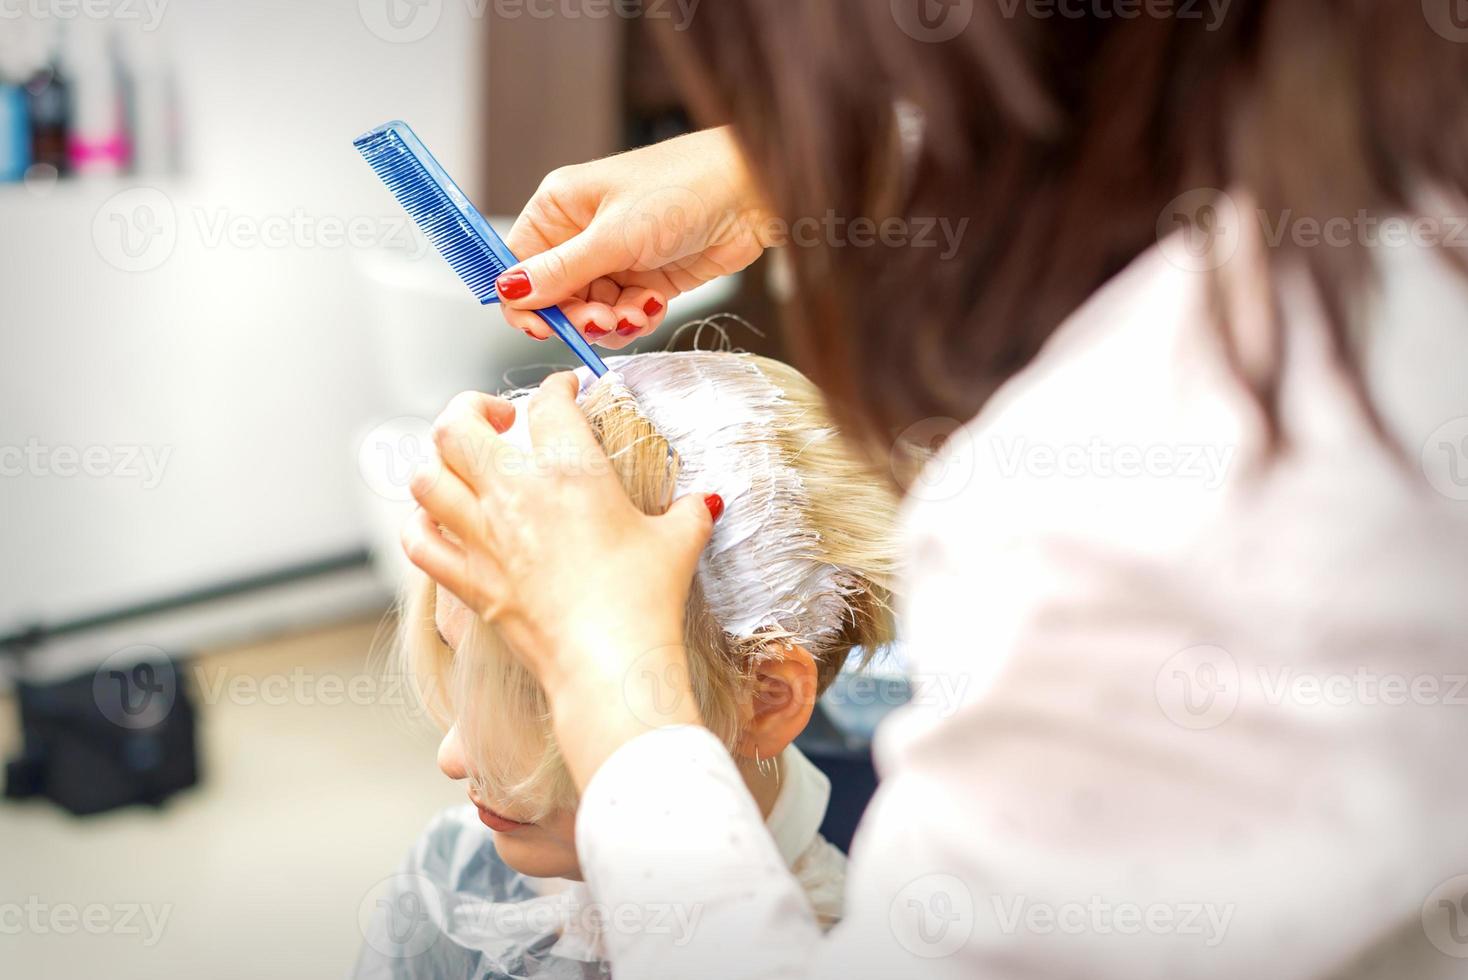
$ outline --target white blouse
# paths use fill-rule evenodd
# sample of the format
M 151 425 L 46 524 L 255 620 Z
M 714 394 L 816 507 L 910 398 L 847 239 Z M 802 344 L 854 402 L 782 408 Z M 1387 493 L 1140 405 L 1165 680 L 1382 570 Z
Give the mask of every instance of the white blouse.
M 583 796 L 577 830 L 582 866 L 599 901 L 696 911 L 698 926 L 684 941 L 632 928 L 608 936 L 616 977 L 743 977 L 1434 978 L 1468 974 L 1468 574 L 1468 289 L 1443 260 L 1416 246 L 1375 248 L 1381 278 L 1362 346 L 1368 384 L 1389 440 L 1377 440 L 1328 354 L 1314 308 L 1297 288 L 1287 292 L 1281 417 L 1286 441 L 1269 456 L 1256 409 L 1227 369 L 1207 302 L 1206 276 L 1175 263 L 1165 241 L 1100 291 L 943 451 L 911 493 L 905 517 L 911 566 L 902 614 L 916 697 L 877 732 L 880 785 L 851 849 L 844 922 L 823 936 L 724 748 L 702 728 L 663 728 L 624 745 L 598 771 Z M 1258 295 L 1236 294 L 1230 326 L 1246 351 L 1261 338 Z
M 797 881 L 810 913 L 822 929 L 828 929 L 841 918 L 846 857 L 818 833 L 830 799 L 830 780 L 792 744 L 778 755 L 779 789 L 764 826 L 789 874 Z M 606 905 L 607 914 L 595 929 L 587 929 L 587 916 L 576 913 L 597 903 L 585 882 L 565 882 L 555 897 L 564 909 L 560 937 L 549 952 L 570 959 L 588 962 L 609 959 L 608 935 L 627 928 L 668 931 L 674 943 L 687 942 L 696 935 L 701 909 L 666 901 L 661 907 Z

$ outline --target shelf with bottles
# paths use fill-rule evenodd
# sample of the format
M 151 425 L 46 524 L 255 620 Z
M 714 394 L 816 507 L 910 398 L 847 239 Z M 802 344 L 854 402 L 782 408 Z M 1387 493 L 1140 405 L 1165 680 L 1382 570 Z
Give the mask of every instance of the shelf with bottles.
M 42 194 L 78 178 L 171 177 L 179 172 L 180 129 L 175 86 L 169 64 L 156 48 L 141 48 L 129 42 L 113 25 L 94 21 L 27 21 L 23 18 L 0 36 L 0 192 Z

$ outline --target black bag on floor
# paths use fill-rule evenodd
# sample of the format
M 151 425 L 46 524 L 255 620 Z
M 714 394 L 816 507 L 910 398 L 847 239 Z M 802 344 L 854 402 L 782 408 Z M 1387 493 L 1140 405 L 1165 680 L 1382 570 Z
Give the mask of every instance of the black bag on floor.
M 23 740 L 21 754 L 6 764 L 5 796 L 15 799 L 44 796 L 76 815 L 98 813 L 135 803 L 159 806 L 171 795 L 198 782 L 194 709 L 179 665 L 160 651 L 147 647 L 138 660 L 115 654 L 93 672 L 43 684 L 15 681 Z

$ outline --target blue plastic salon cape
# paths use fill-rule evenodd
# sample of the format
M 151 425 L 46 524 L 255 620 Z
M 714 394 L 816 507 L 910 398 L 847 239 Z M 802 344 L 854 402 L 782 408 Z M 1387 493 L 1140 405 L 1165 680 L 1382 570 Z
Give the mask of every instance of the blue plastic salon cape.
M 360 980 L 580 980 L 611 977 L 607 965 L 595 956 L 599 909 L 586 901 L 586 890 L 580 886 L 554 894 L 540 894 L 546 884 L 513 871 L 498 858 L 489 831 L 481 824 L 473 807 L 465 804 L 437 815 L 417 843 L 400 871 L 380 881 L 358 910 L 364 941 L 353 975 Z

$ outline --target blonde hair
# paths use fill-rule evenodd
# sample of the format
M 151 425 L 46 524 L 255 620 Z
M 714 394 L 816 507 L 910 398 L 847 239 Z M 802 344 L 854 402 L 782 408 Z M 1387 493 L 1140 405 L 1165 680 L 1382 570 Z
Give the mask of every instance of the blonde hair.
M 686 421 L 699 413 L 687 400 L 652 381 L 653 377 L 694 378 L 716 392 L 719 405 L 753 404 L 759 421 L 729 436 L 717 460 L 701 459 L 700 489 L 718 489 L 704 481 L 715 467 L 752 486 L 747 498 L 773 501 L 755 534 L 745 530 L 724 550 L 762 569 L 783 563 L 796 572 L 773 577 L 772 593 L 753 592 L 765 606 L 757 626 L 746 635 L 731 631 L 722 593 L 751 594 L 745 583 L 720 582 L 731 566 L 706 556 L 719 546 L 718 530 L 695 579 L 685 618 L 690 679 L 705 724 L 732 749 L 737 739 L 739 701 L 761 659 L 779 656 L 779 645 L 799 643 L 817 664 L 817 693 L 826 690 L 855 647 L 870 655 L 893 638 L 888 586 L 897 572 L 894 492 L 863 454 L 834 431 L 822 397 L 807 378 L 783 363 L 751 355 L 719 352 L 685 352 L 611 359 L 613 374 L 584 390 L 579 404 L 632 502 L 647 514 L 663 513 L 679 492 L 680 468 L 718 439 L 713 422 Z M 417 572 L 403 593 L 398 647 L 405 672 L 430 716 L 444 729 L 457 723 L 466 763 L 485 804 L 531 821 L 576 805 L 576 792 L 555 745 L 544 692 L 490 627 L 472 618 L 456 653 L 444 644 L 435 626 L 435 585 Z M 652 420 L 675 414 L 686 431 L 673 438 Z

